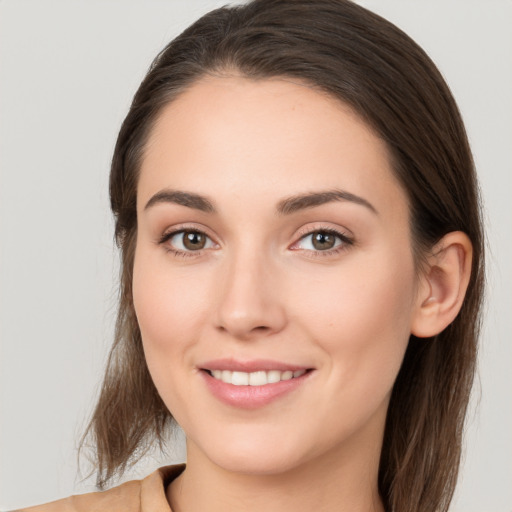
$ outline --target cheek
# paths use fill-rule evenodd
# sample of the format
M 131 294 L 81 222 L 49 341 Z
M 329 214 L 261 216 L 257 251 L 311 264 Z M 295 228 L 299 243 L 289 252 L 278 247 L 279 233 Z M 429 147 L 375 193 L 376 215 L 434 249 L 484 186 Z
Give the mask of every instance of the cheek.
M 135 311 L 141 332 L 143 344 L 148 366 L 156 384 L 161 372 L 166 372 L 171 366 L 179 371 L 186 364 L 187 348 L 187 340 L 197 338 L 202 324 L 204 324 L 205 306 L 208 302 L 204 286 L 200 286 L 202 276 L 190 275 L 185 272 L 172 272 L 170 266 L 165 264 L 165 254 L 155 255 L 148 251 L 142 250 L 136 253 L 133 276 L 133 296 Z
M 143 347 L 148 368 L 154 384 L 167 408 L 180 424 L 187 425 L 187 406 L 191 401 L 188 387 L 184 384 L 196 371 L 192 361 L 193 340 L 198 338 L 201 327 L 205 322 L 204 304 L 207 304 L 204 287 L 199 286 L 199 276 L 184 276 L 182 272 L 172 272 L 165 260 L 165 255 L 156 256 L 148 251 L 141 250 L 136 255 L 133 276 L 133 297 L 135 310 L 141 333 Z
M 348 264 L 321 289 L 310 287 L 317 292 L 309 294 L 310 299 L 301 303 L 297 316 L 330 359 L 332 381 L 340 388 L 347 391 L 346 395 L 358 399 L 371 397 L 375 400 L 382 400 L 391 389 L 399 369 L 409 340 L 414 298 L 414 268 L 411 260 L 405 259 L 399 260 L 381 255 L 382 257 L 366 261 L 359 260 L 357 266 Z M 304 319 L 309 320 L 307 327 Z

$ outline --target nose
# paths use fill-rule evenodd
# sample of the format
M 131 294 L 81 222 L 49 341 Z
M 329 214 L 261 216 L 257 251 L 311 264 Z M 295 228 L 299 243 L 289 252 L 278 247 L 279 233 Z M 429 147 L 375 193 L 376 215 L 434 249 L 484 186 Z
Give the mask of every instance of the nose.
M 218 330 L 228 333 L 234 338 L 242 340 L 248 340 L 277 333 L 285 327 L 287 321 L 284 305 L 280 299 L 281 295 L 279 272 L 271 266 L 268 262 L 257 256 L 244 257 L 240 255 L 226 266 L 225 273 L 219 276 L 222 281 L 220 288 L 220 296 L 216 316 L 216 325 Z

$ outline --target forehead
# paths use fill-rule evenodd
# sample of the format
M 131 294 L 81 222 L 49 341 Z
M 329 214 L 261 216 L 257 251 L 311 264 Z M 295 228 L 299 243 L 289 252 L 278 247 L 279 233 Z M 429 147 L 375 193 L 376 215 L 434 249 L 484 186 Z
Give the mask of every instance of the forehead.
M 230 200 L 238 196 L 247 207 L 251 198 L 260 196 L 274 202 L 284 195 L 288 196 L 310 190 L 341 188 L 378 204 L 394 200 L 406 204 L 405 196 L 393 174 L 386 145 L 357 114 L 342 102 L 305 84 L 285 78 L 254 80 L 234 76 L 204 78 L 194 84 L 163 109 L 151 132 L 142 163 L 138 194 L 139 205 L 160 189 L 177 188 Z

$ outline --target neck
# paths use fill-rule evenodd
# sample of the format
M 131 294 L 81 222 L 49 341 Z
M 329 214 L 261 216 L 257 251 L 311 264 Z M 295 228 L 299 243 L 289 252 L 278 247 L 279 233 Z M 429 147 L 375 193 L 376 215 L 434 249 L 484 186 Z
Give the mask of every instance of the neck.
M 228 511 L 259 512 L 308 512 L 319 510 L 323 512 L 385 512 L 378 492 L 378 466 L 381 444 L 352 447 L 342 447 L 315 459 L 306 461 L 288 470 L 269 474 L 252 474 L 232 472 L 220 467 L 204 456 L 203 452 L 190 440 L 187 444 L 187 469 L 167 488 L 167 496 L 173 512 L 198 512 L 206 510 L 210 512 L 224 512 Z

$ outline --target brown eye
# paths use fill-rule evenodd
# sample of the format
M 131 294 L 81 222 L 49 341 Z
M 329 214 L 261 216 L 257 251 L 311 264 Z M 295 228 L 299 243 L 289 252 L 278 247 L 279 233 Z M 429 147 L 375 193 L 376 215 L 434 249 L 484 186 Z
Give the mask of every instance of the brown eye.
M 202 233 L 191 231 L 184 231 L 183 234 L 183 246 L 189 250 L 199 250 L 204 248 L 206 244 L 206 236 Z
M 337 237 L 332 233 L 321 231 L 311 233 L 313 247 L 317 250 L 327 250 L 332 248 L 335 246 Z
M 302 236 L 298 242 L 291 249 L 299 249 L 318 254 L 322 253 L 331 254 L 331 249 L 335 252 L 353 244 L 353 240 L 348 236 L 340 232 L 330 229 L 317 229 L 316 231 L 312 231 L 307 234 Z
M 167 235 L 162 239 L 161 243 L 169 244 L 173 250 L 184 253 L 188 252 L 199 251 L 203 249 L 208 249 L 214 247 L 215 245 L 211 239 L 205 233 L 194 230 L 181 230 Z

